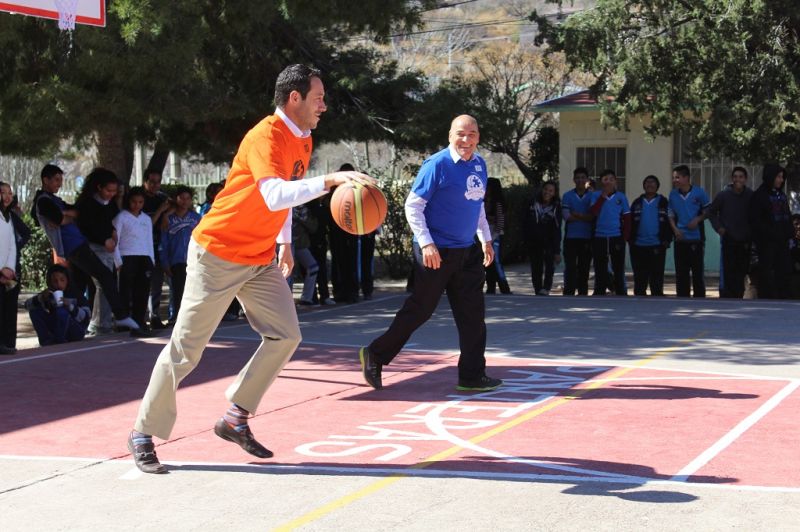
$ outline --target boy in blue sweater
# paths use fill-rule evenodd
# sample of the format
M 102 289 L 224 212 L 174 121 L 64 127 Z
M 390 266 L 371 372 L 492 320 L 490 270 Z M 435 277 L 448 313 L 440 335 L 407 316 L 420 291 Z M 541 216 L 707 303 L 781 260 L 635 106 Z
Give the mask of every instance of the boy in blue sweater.
M 616 295 L 627 295 L 627 290 L 625 282 L 625 260 L 626 242 L 630 239 L 631 221 L 631 214 L 629 205 L 625 194 L 617 190 L 617 181 L 615 171 L 607 169 L 600 174 L 600 190 L 593 192 L 591 203 L 590 212 L 596 217 L 593 242 L 593 257 L 595 268 L 595 290 L 594 295 L 605 295 L 608 288 L 613 288 Z M 613 278 L 609 278 L 608 265 L 610 260 Z
M 179 310 L 186 281 L 187 254 L 192 232 L 200 220 L 201 216 L 193 210 L 193 190 L 186 186 L 179 186 L 173 198 L 174 210 L 166 219 L 166 227 L 163 227 L 161 232 L 160 253 L 162 268 L 169 281 L 171 294 L 170 322 L 174 322 Z
M 676 275 L 676 292 L 678 297 L 687 297 L 691 296 L 702 298 L 706 295 L 704 275 L 704 239 L 703 224 L 711 202 L 703 188 L 691 185 L 689 166 L 681 165 L 674 169 L 672 174 L 673 188 L 669 196 L 669 219 L 676 240 L 674 256 Z

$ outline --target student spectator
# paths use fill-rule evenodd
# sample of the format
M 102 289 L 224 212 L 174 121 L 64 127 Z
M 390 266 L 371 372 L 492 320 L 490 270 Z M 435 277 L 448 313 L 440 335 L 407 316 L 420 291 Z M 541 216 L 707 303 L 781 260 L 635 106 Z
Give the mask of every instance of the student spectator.
M 145 190 L 145 201 L 143 212 L 150 217 L 153 228 L 153 243 L 156 261 L 150 279 L 151 284 L 150 293 L 150 324 L 153 329 L 160 329 L 164 327 L 159 314 L 164 278 L 163 268 L 161 264 L 159 250 L 163 218 L 172 206 L 167 195 L 161 191 L 162 175 L 160 171 L 148 168 L 143 172 L 143 186 Z
M 304 278 L 303 289 L 299 301 L 299 305 L 313 305 L 312 299 L 316 284 L 317 275 L 319 268 L 310 250 L 310 233 L 316 230 L 318 223 L 316 219 L 311 216 L 306 205 L 302 205 L 292 208 L 292 251 L 298 268 L 304 269 Z M 291 287 L 291 275 L 289 279 Z
M 758 298 L 771 298 L 782 299 L 788 297 L 788 279 L 791 266 L 789 243 L 794 234 L 788 200 L 783 190 L 785 182 L 785 169 L 776 164 L 766 164 L 763 170 L 761 186 L 754 192 L 751 199 L 749 219 L 758 258 Z
M 117 268 L 122 265 L 117 250 L 117 235 L 112 221 L 119 212 L 119 207 L 114 200 L 120 187 L 117 176 L 109 170 L 102 168 L 95 168 L 88 176 L 75 204 L 78 215 L 76 222 L 79 229 L 88 241 L 91 250 L 103 264 L 107 268 L 116 275 Z M 93 279 L 96 288 L 92 308 L 92 318 L 90 322 L 88 332 L 92 334 L 108 333 L 112 331 L 112 320 L 111 311 L 102 287 L 97 279 Z
M 359 284 L 364 300 L 371 300 L 374 289 L 374 257 L 376 237 L 380 230 L 379 229 L 370 233 L 360 236 L 358 242 L 358 255 L 359 259 L 358 268 L 358 272 Z
M 588 282 L 592 257 L 592 223 L 594 218 L 589 211 L 592 195 L 588 190 L 588 171 L 583 166 L 574 170 L 573 175 L 574 189 L 564 193 L 562 200 L 562 213 L 565 224 L 565 231 L 563 251 L 564 261 L 564 295 L 588 295 Z
M 36 332 L 41 346 L 77 341 L 84 338 L 91 316 L 91 310 L 82 293 L 76 290 L 71 284 L 68 269 L 56 263 L 49 268 L 46 275 L 47 289 L 30 299 L 26 303 L 32 324 Z
M 524 233 L 530 259 L 531 273 L 532 282 L 535 294 L 545 296 L 549 295 L 552 286 L 555 264 L 560 263 L 561 259 L 560 252 L 562 214 L 556 184 L 552 182 L 545 182 L 525 212 Z
M 193 190 L 186 186 L 180 186 L 176 189 L 174 198 L 175 210 L 166 220 L 166 227 L 162 229 L 160 249 L 162 268 L 169 281 L 172 305 L 170 311 L 169 322 L 174 323 L 180 307 L 186 280 L 187 254 L 192 231 L 200 220 L 200 215 L 192 210 L 193 202 Z
M 494 262 L 485 268 L 486 276 L 486 294 L 495 294 L 497 285 L 502 294 L 511 294 L 510 289 L 502 262 L 501 255 L 502 240 L 505 227 L 505 215 L 506 205 L 501 183 L 498 178 L 488 177 L 486 193 L 484 200 L 484 207 L 487 221 L 489 225 L 492 237 L 492 243 L 494 251 Z
M 0 248 L 6 250 L 10 249 L 9 243 L 3 241 L 8 236 L 5 230 L 10 228 L 6 224 L 10 223 L 15 249 L 16 259 L 13 269 L 13 278 L 8 271 L 0 274 L 0 317 L 0 354 L 14 354 L 16 350 L 17 324 L 17 312 L 20 289 L 20 280 L 22 276 L 21 260 L 22 250 L 30 239 L 31 231 L 23 221 L 17 201 L 9 184 L 0 182 L 0 212 L 2 216 L 0 223 L 4 237 L 0 237 Z
M 127 311 L 120 302 L 114 273 L 105 266 L 92 251 L 87 241 L 74 222 L 77 217 L 77 211 L 56 195 L 62 186 L 63 178 L 63 171 L 55 165 L 47 164 L 41 172 L 42 189 L 36 192 L 33 203 L 32 213 L 44 231 L 58 259 L 67 260 L 72 271 L 97 279 L 111 307 L 118 326 L 136 329 L 140 326 L 129 316 Z M 86 287 L 75 282 L 74 290 L 79 293 L 83 293 Z
M 142 212 L 145 200 L 145 190 L 141 187 L 132 187 L 124 199 L 124 208 L 113 220 L 118 240 L 118 250 L 122 260 L 122 265 L 119 272 L 119 281 L 120 295 L 123 305 L 130 309 L 132 318 L 144 329 L 148 329 L 146 317 L 148 296 L 150 292 L 150 278 L 155 262 L 152 235 L 152 223 L 150 217 Z
M 702 228 L 710 202 L 706 193 L 701 187 L 691 185 L 689 166 L 681 165 L 673 169 L 672 175 L 673 187 L 669 197 L 670 223 L 676 239 L 674 257 L 676 276 L 676 296 L 703 298 L 706 294 L 704 275 L 704 236 Z
M 613 170 L 607 169 L 600 174 L 600 189 L 592 193 L 592 197 L 590 211 L 595 218 L 595 231 L 592 245 L 595 276 L 595 284 L 594 295 L 605 295 L 608 288 L 613 288 L 616 295 L 627 295 L 627 290 L 625 282 L 625 255 L 626 241 L 630 240 L 631 216 L 629 205 L 626 196 L 616 188 L 617 184 L 616 175 Z M 609 273 L 609 261 L 611 266 L 611 273 Z
M 13 193 L 9 184 L 0 182 L 0 355 L 12 354 L 16 353 L 17 319 L 17 306 L 20 290 L 19 280 L 20 276 L 20 262 L 19 258 L 21 250 L 19 243 L 22 239 L 17 232 L 12 205 L 13 199 Z
M 328 284 L 328 262 L 327 258 L 328 248 L 328 237 L 332 221 L 330 211 L 330 193 L 307 203 L 310 215 L 317 219 L 317 229 L 310 233 L 311 252 L 319 268 L 317 276 L 317 290 L 312 298 L 313 302 L 322 305 L 330 305 L 336 303 L 331 299 Z
M 198 213 L 201 217 L 205 215 L 210 209 L 216 196 L 224 187 L 223 183 L 217 182 L 208 184 L 205 190 L 205 202 L 200 205 L 198 209 Z
M 210 183 L 206 188 L 205 193 L 206 201 L 199 207 L 198 212 L 202 217 L 209 212 L 217 195 L 224 187 L 226 181 Z M 221 321 L 235 321 L 238 319 L 241 308 L 238 299 L 234 298 L 228 308 Z
M 791 217 L 794 231 L 794 235 L 790 241 L 791 272 L 790 277 L 790 297 L 793 299 L 800 299 L 800 214 L 793 214 Z
M 646 296 L 648 285 L 652 296 L 663 296 L 664 275 L 666 252 L 672 239 L 672 231 L 669 222 L 668 202 L 667 198 L 657 192 L 661 184 L 655 175 L 649 175 L 643 181 L 644 194 L 640 195 L 633 203 L 631 207 L 632 223 L 630 253 L 634 279 L 634 295 Z
M 336 223 L 332 222 L 330 226 L 331 270 L 331 277 L 334 300 L 338 303 L 356 303 L 358 299 L 359 282 L 358 277 L 358 236 L 350 234 L 339 227 Z M 354 167 L 348 163 L 344 163 L 338 171 L 354 171 Z
M 749 214 L 749 207 L 753 192 L 746 184 L 748 176 L 746 168 L 735 167 L 731 174 L 731 183 L 716 195 L 708 211 L 708 216 L 713 228 L 720 236 L 722 267 L 720 272 L 719 295 L 723 298 L 744 298 L 745 280 L 750 264 L 752 235 L 748 218 Z

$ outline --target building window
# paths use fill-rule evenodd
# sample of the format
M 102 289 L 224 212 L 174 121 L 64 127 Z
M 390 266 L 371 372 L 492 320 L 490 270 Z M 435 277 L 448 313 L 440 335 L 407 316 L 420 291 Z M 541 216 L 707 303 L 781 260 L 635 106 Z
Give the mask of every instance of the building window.
M 702 187 L 711 200 L 730 182 L 730 175 L 733 168 L 740 165 L 748 170 L 748 187 L 757 188 L 761 182 L 762 167 L 746 163 L 737 162 L 730 158 L 721 156 L 705 158 L 699 158 L 691 153 L 691 136 L 686 130 L 673 134 L 673 168 L 680 165 L 689 166 L 692 184 Z
M 614 170 L 617 176 L 617 189 L 621 192 L 625 193 L 626 189 L 626 147 L 578 147 L 576 157 L 577 162 L 576 167 L 585 167 L 588 171 L 590 179 L 599 179 L 599 173 L 606 169 Z

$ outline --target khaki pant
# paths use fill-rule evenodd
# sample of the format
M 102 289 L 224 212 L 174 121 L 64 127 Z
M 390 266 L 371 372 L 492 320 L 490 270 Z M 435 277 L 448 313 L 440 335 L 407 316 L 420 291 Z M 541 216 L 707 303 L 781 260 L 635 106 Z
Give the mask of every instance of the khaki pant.
M 262 336 L 262 342 L 236 379 L 227 389 L 226 398 L 254 414 L 263 395 L 294 352 L 301 340 L 299 326 L 291 292 L 276 263 L 265 266 L 248 266 L 225 261 L 208 252 L 193 240 L 189 244 L 186 285 L 180 310 L 170 340 L 157 359 L 134 426 L 137 431 L 168 440 L 176 419 L 176 391 L 179 384 L 198 364 L 205 348 L 233 298 L 237 296 L 252 328 Z

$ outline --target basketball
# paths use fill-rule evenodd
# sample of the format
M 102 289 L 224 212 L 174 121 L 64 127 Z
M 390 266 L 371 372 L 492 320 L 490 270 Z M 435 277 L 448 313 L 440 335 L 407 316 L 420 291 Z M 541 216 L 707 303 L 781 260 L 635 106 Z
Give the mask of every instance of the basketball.
M 359 183 L 350 182 L 345 184 L 337 186 L 332 196 L 330 206 L 333 219 L 338 226 L 348 233 L 355 235 L 363 235 L 375 231 L 383 222 L 387 213 L 387 200 L 379 188 L 371 185 L 363 185 Z

